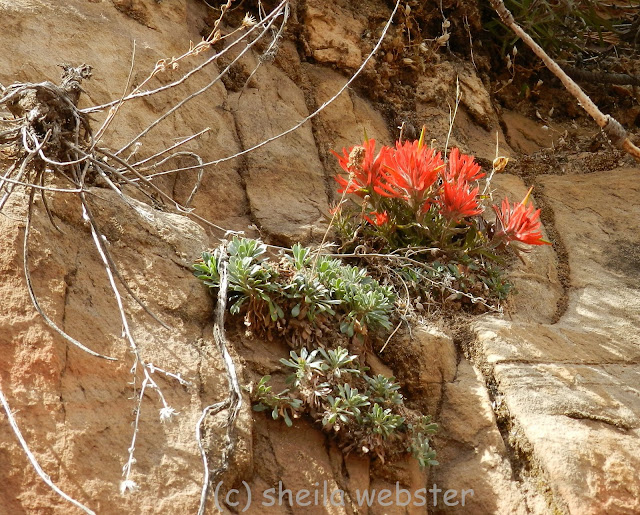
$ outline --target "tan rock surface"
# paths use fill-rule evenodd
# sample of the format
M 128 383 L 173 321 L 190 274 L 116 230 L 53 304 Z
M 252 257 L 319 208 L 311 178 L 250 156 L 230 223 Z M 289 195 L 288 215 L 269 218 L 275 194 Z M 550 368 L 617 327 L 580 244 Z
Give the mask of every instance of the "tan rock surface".
M 544 123 L 545 122 L 532 120 L 519 113 L 507 111 L 503 113 L 501 117 L 506 128 L 508 138 L 511 146 L 519 152 L 526 154 L 531 154 L 545 148 L 550 148 L 560 137 L 562 133 Z
M 158 411 L 162 407 L 154 391 L 148 391 L 143 401 L 132 477 L 141 489 L 129 496 L 120 496 L 119 485 L 131 441 L 134 403 L 130 384 L 132 357 L 122 337 L 119 313 L 87 227 L 82 223 L 79 204 L 73 197 L 59 198 L 52 204 L 55 218 L 63 233 L 57 233 L 39 205 L 33 223 L 30 266 L 35 291 L 47 313 L 60 327 L 98 352 L 117 357 L 117 363 L 92 357 L 71 345 L 47 328 L 29 300 L 21 268 L 21 245 L 25 197 L 16 193 L 0 220 L 4 235 L 12 235 L 13 244 L 1 247 L 0 263 L 3 312 L 0 316 L 0 345 L 5 356 L 0 364 L 0 381 L 29 446 L 47 473 L 62 489 L 99 513 L 153 513 L 159 510 L 193 511 L 197 505 L 203 465 L 193 431 L 202 408 L 226 395 L 224 367 L 209 333 L 212 303 L 208 293 L 194 278 L 188 268 L 206 240 L 205 232 L 196 224 L 180 216 L 158 212 L 131 199 L 133 208 L 125 207 L 111 191 L 92 190 L 91 203 L 106 232 L 114 231 L 108 241 L 119 268 L 140 297 L 172 328 L 167 331 L 130 302 L 125 303 L 142 356 L 157 367 L 181 375 L 193 385 L 187 388 L 157 372 L 153 375 L 168 402 L 180 415 L 161 425 Z M 3 413 L 0 443 L 4 458 L 0 473 L 0 504 L 7 513 L 69 512 L 70 507 L 39 480 L 19 447 Z M 241 474 L 251 466 L 251 417 L 246 404 L 239 421 L 239 449 L 234 473 Z
M 637 389 L 637 379 L 640 372 L 640 339 L 637 332 L 640 309 L 634 249 L 638 242 L 635 226 L 640 212 L 638 205 L 637 169 L 618 169 L 613 171 L 570 177 L 548 176 L 540 179 L 545 199 L 554 211 L 555 226 L 567 250 L 570 272 L 567 309 L 555 325 L 531 322 L 486 320 L 475 325 L 484 356 L 492 366 L 493 374 L 510 415 L 521 432 L 524 445 L 530 445 L 531 459 L 538 463 L 559 507 L 571 514 L 634 513 L 640 509 L 638 493 L 640 485 L 637 475 L 640 446 L 640 396 Z
M 368 23 L 366 14 L 354 12 L 346 1 L 340 0 L 329 4 L 320 0 L 311 0 L 306 3 L 305 18 L 304 22 L 306 31 L 306 43 L 311 54 L 315 60 L 321 63 L 329 63 L 336 64 L 349 68 L 356 68 L 360 66 L 363 58 L 360 41 L 361 35 Z
M 502 437 L 498 429 L 490 398 L 487 393 L 482 374 L 465 359 L 458 366 L 456 378 L 445 385 L 440 419 L 441 431 L 436 440 L 441 465 L 433 469 L 433 481 L 444 490 L 457 490 L 460 503 L 455 506 L 448 506 L 443 503 L 434 507 L 433 513 L 471 513 L 514 514 L 545 513 L 538 507 L 542 504 L 534 493 L 525 497 L 520 484 L 513 479 L 513 472 Z M 463 490 L 468 491 L 465 506 L 461 503 Z
M 252 211 L 261 228 L 279 242 L 290 245 L 300 241 L 307 241 L 319 232 L 314 230 L 328 209 L 324 169 L 320 160 L 310 122 L 292 133 L 279 139 L 277 143 L 264 146 L 247 154 L 245 178 L 247 194 Z M 246 88 L 241 102 L 235 101 L 239 93 L 230 96 L 231 105 L 237 105 L 234 115 L 238 132 L 243 148 L 247 149 L 270 137 L 276 136 L 289 129 L 309 114 L 303 92 L 284 72 L 269 64 L 264 64 L 255 75 L 259 88 Z
M 456 96 L 456 76 L 459 80 L 460 90 L 460 104 L 451 134 L 449 148 L 456 146 L 463 152 L 491 161 L 496 157 L 496 133 L 498 136 L 500 155 L 509 156 L 513 153 L 506 141 L 488 94 L 481 81 L 469 63 L 452 63 L 444 61 L 430 67 L 427 73 L 420 76 L 416 89 L 416 114 L 421 123 L 426 124 L 426 140 L 436 139 L 438 146 L 444 146 L 450 127 L 450 108 L 455 110 Z
M 225 487 L 247 480 L 258 495 L 282 481 L 293 490 L 324 482 L 348 492 L 348 504 L 333 513 L 354 513 L 354 490 L 393 488 L 396 480 L 412 490 L 435 483 L 441 488 L 474 489 L 472 513 L 638 513 L 639 379 L 638 304 L 637 169 L 575 177 L 544 177 L 533 192 L 553 211 L 556 231 L 567 249 L 571 274 L 567 290 L 560 285 L 558 257 L 550 247 L 536 249 L 513 267 L 517 290 L 507 319 L 486 318 L 477 324 L 479 364 L 492 383 L 488 392 L 478 368 L 463 359 L 448 335 L 421 333 L 398 349 L 395 370 L 412 402 L 437 415 L 442 427 L 438 443 L 440 465 L 428 479 L 410 462 L 371 466 L 367 459 L 343 455 L 310 423 L 298 420 L 291 430 L 258 414 L 252 418 L 245 405 L 239 425 L 239 450 Z M 32 266 L 35 287 L 51 317 L 91 347 L 122 358 L 118 363 L 101 362 L 69 346 L 45 327 L 33 309 L 26 292 L 20 262 L 23 211 L 17 203 L 0 220 L 3 229 L 0 250 L 0 347 L 5 350 L 0 365 L 0 383 L 34 452 L 53 481 L 100 513 L 193 513 L 200 495 L 201 461 L 192 433 L 201 408 L 225 396 L 224 369 L 210 338 L 211 297 L 191 275 L 190 262 L 212 243 L 202 228 L 182 218 L 140 206 L 136 212 L 100 190 L 106 201 L 96 200 L 107 239 L 131 287 L 174 329 L 168 333 L 130 302 L 127 306 L 141 349 L 155 365 L 180 372 L 196 386 L 187 390 L 170 380 L 157 380 L 179 417 L 161 426 L 153 391 L 143 404 L 135 477 L 142 489 L 128 496 L 119 496 L 118 485 L 131 434 L 130 357 L 121 339 L 118 314 L 76 203 L 64 197 L 53 204 L 64 234 L 56 234 L 39 207 L 33 235 Z M 208 161 L 231 155 L 292 127 L 345 84 L 347 71 L 359 66 L 371 36 L 366 9 L 346 1 L 331 3 L 309 0 L 298 9 L 302 52 L 312 60 L 302 64 L 295 43 L 284 40 L 278 59 L 264 63 L 245 87 L 244 80 L 258 62 L 255 54 L 245 60 L 234 87 L 217 84 L 145 137 L 138 155 L 144 157 L 206 127 L 212 131 L 189 147 Z M 127 79 L 133 38 L 137 43 L 133 83 L 140 83 L 159 58 L 182 54 L 191 39 L 198 42 L 207 8 L 204 2 L 74 0 L 57 4 L 40 0 L 0 1 L 5 57 L 0 65 L 0 82 L 58 80 L 61 62 L 93 64 L 95 71 L 81 106 L 117 99 Z M 364 128 L 381 143 L 392 144 L 389 122 L 352 88 L 311 123 L 243 158 L 208 168 L 193 204 L 198 213 L 225 227 L 242 230 L 252 223 L 273 240 L 286 243 L 319 236 L 337 166 L 327 151 L 360 142 Z M 450 144 L 490 161 L 494 158 L 496 130 L 503 155 L 511 155 L 485 87 L 471 65 L 442 60 L 416 82 L 415 118 L 427 126 L 427 137 L 443 145 L 449 128 L 447 100 L 453 106 L 457 75 L 463 97 Z M 69 513 L 69 507 L 37 478 L 0 414 L 0 513 Z M 113 148 L 123 145 L 189 91 L 205 86 L 216 71 L 211 67 L 185 87 L 125 106 L 103 142 Z M 272 372 L 285 348 L 235 335 L 234 347 L 243 360 L 244 378 Z M 197 175 L 194 170 L 157 181 L 180 202 L 187 198 Z M 495 178 L 496 196 L 520 200 L 527 189 L 521 180 L 507 174 Z M 520 446 L 533 468 L 532 477 L 523 477 L 505 440 Z M 210 421 L 212 458 L 221 444 L 220 418 Z M 411 509 L 378 507 L 358 513 L 407 513 Z M 161 85 L 180 76 L 181 68 L 160 76 Z M 282 507 L 260 508 L 267 513 L 291 513 Z M 505 412 L 513 433 L 505 434 Z M 378 15 L 389 7 L 375 3 Z M 172 166 L 193 165 L 185 158 Z M 211 56 L 209 50 L 193 61 Z
M 458 357 L 456 348 L 451 336 L 434 327 L 417 325 L 410 333 L 405 333 L 390 341 L 382 356 L 394 370 L 397 378 L 409 394 L 419 403 L 426 413 L 435 415 L 442 400 L 443 384 L 452 382 L 456 374 Z

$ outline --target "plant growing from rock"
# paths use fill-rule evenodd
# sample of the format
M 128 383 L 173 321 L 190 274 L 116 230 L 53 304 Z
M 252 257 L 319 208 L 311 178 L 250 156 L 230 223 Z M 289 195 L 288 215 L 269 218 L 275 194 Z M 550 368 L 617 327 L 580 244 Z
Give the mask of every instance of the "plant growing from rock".
M 315 341 L 327 331 L 337 330 L 350 338 L 357 337 L 364 339 L 371 330 L 391 328 L 390 318 L 395 298 L 392 289 L 371 278 L 363 268 L 343 264 L 338 259 L 322 256 L 312 259 L 310 249 L 298 244 L 293 246 L 291 254 L 277 261 L 266 257 L 267 246 L 259 240 L 234 237 L 227 247 L 229 255 L 229 291 L 230 313 L 235 315 L 243 313 L 246 326 L 257 333 L 271 337 L 278 334 L 290 337 L 290 342 L 295 348 L 299 343 Z M 208 286 L 215 289 L 219 287 L 219 266 L 222 246 L 212 252 L 203 253 L 201 262 L 194 264 L 197 276 Z
M 400 4 L 398 0 L 376 43 L 360 67 L 335 95 L 303 120 L 282 133 L 273 135 L 243 151 L 206 162 L 198 154 L 181 149 L 210 130 L 204 129 L 152 154 L 143 155 L 145 138 L 160 124 L 166 121 L 186 104 L 218 83 L 232 67 L 266 37 L 274 37 L 257 66 L 272 57 L 289 15 L 289 0 L 282 0 L 269 12 L 259 8 L 258 20 L 247 15 L 239 28 L 223 32 L 222 21 L 233 0 L 219 5 L 220 17 L 215 21 L 209 37 L 191 46 L 184 54 L 159 60 L 146 78 L 132 88 L 131 81 L 135 67 L 135 44 L 129 76 L 123 94 L 104 104 L 80 109 L 77 104 L 82 90 L 81 81 L 90 77 L 90 66 L 65 66 L 64 80 L 59 86 L 47 81 L 0 86 L 0 104 L 12 115 L 0 117 L 0 146 L 9 153 L 13 162 L 0 178 L 0 211 L 16 189 L 25 188 L 28 192 L 23 264 L 28 291 L 35 308 L 50 327 L 73 345 L 94 356 L 111 359 L 92 350 L 57 326 L 41 306 L 33 290 L 29 268 L 29 237 L 36 192 L 42 196 L 42 203 L 54 227 L 57 223 L 49 207 L 47 196 L 76 195 L 82 204 L 82 216 L 90 230 L 122 319 L 123 335 L 133 355 L 135 405 L 134 429 L 121 484 L 122 493 L 138 488 L 131 476 L 141 404 L 146 387 L 156 390 L 161 400 L 160 419 L 164 421 L 177 413 L 165 400 L 153 377 L 156 372 L 186 384 L 180 376 L 156 367 L 140 352 L 131 332 L 129 314 L 125 312 L 119 288 L 123 288 L 150 316 L 154 316 L 136 296 L 121 275 L 110 253 L 108 241 L 94 212 L 90 189 L 94 187 L 108 188 L 116 192 L 126 207 L 136 209 L 127 199 L 127 191 L 134 190 L 156 207 L 173 209 L 226 234 L 226 230 L 200 217 L 188 207 L 199 187 L 205 168 L 246 154 L 292 132 L 317 115 L 353 83 L 380 47 Z M 110 149 L 108 144 L 102 143 L 110 128 L 117 127 L 122 105 L 157 96 L 189 82 L 191 78 L 219 60 L 221 56 L 239 46 L 243 47 L 226 67 L 222 66 L 205 86 L 186 93 L 180 101 L 169 105 L 160 116 L 119 149 Z M 239 407 L 234 366 L 225 348 L 222 312 L 219 308 L 214 335 L 225 361 L 229 378 L 229 396 L 225 401 L 205 408 L 197 426 L 198 435 L 205 416 L 218 409 L 228 409 L 228 442 L 222 454 L 223 465 L 209 475 L 205 451 L 199 438 L 206 473 L 199 512 L 204 511 L 208 485 L 228 464 L 233 448 L 234 415 Z M 154 183 L 156 177 L 188 170 L 197 170 L 197 180 L 186 202 L 181 205 Z M 15 433 L 34 467 L 43 480 L 58 493 L 88 513 L 93 512 L 58 489 L 38 464 L 21 434 L 5 397 L 0 389 L 0 396 Z M 226 301 L 226 263 L 223 257 L 218 263 L 220 296 Z M 185 69 L 176 80 L 164 80 L 153 88 L 153 81 L 168 70 Z M 108 110 L 98 131 L 92 127 L 90 115 Z M 184 157 L 194 160 L 194 166 L 170 167 L 172 161 Z M 207 58 L 194 65 L 191 58 L 213 49 L 215 45 L 222 50 L 211 51 Z M 353 330 L 366 309 L 353 309 Z M 323 291 L 305 290 L 299 297 L 322 296 Z M 277 20 L 282 21 L 279 29 L 273 30 Z M 220 298 L 218 306 L 225 306 Z
M 435 451 L 430 447 L 430 438 L 438 429 L 428 416 L 421 416 L 406 407 L 398 384 L 395 380 L 381 375 L 369 376 L 366 368 L 361 366 L 357 356 L 350 354 L 345 348 L 308 350 L 303 347 L 299 352 L 291 351 L 290 358 L 279 361 L 293 372 L 286 378 L 290 387 L 277 394 L 272 393 L 272 387 L 267 384 L 272 377 L 266 375 L 254 386 L 249 388 L 255 411 L 268 411 L 273 419 L 282 418 L 287 426 L 291 426 L 295 418 L 307 415 L 327 433 L 331 435 L 345 451 L 375 457 L 384 463 L 386 459 L 408 452 L 424 467 L 437 464 Z
M 480 180 L 486 176 L 472 156 L 462 154 L 455 147 L 445 159 L 440 152 L 424 145 L 424 129 L 419 140 L 399 142 L 393 147 L 384 146 L 376 153 L 376 140 L 366 139 L 362 145 L 343 150 L 342 156 L 334 152 L 347 176 L 336 176 L 342 198 L 334 213 L 333 221 L 342 242 L 341 252 L 352 253 L 358 248 L 360 255 L 387 256 L 397 264 L 402 256 L 406 259 L 398 273 L 415 285 L 425 280 L 437 288 L 428 288 L 443 298 L 466 295 L 472 301 L 482 297 L 502 299 L 508 291 L 499 271 L 507 253 L 517 254 L 526 251 L 525 245 L 550 244 L 542 238 L 538 210 L 528 203 L 530 191 L 520 203 L 510 203 L 506 198 L 500 206 L 492 206 L 497 218 L 494 223 L 484 218 L 485 195 L 480 192 Z
M 120 488 L 122 494 L 139 488 L 132 477 L 142 402 L 149 390 L 154 390 L 160 400 L 159 417 L 162 423 L 179 413 L 169 404 L 155 379 L 159 373 L 186 387 L 191 384 L 178 374 L 155 366 L 148 356 L 144 356 L 133 335 L 130 315 L 125 310 L 121 288 L 150 316 L 167 328 L 136 295 L 120 273 L 104 230 L 107 221 L 100 220 L 94 188 L 106 188 L 115 192 L 126 208 L 138 210 L 125 194 L 133 190 L 155 207 L 162 206 L 217 227 L 192 212 L 188 205 L 199 188 L 205 164 L 198 154 L 181 148 L 207 132 L 207 128 L 155 153 L 140 157 L 142 144 L 149 133 L 192 99 L 213 87 L 230 69 L 226 67 L 203 87 L 185 95 L 120 149 L 113 149 L 103 142 L 110 128 L 118 125 L 117 119 L 123 104 L 149 97 L 157 96 L 184 83 L 238 45 L 247 42 L 231 64 L 235 63 L 265 36 L 270 36 L 273 23 L 288 16 L 288 2 L 284 0 L 269 13 L 262 12 L 259 23 L 249 17 L 237 28 L 223 35 L 220 25 L 233 0 L 220 5 L 221 13 L 209 36 L 188 49 L 183 55 L 159 60 L 146 78 L 132 88 L 131 81 L 135 65 L 135 43 L 129 77 L 123 94 L 111 102 L 80 109 L 78 103 L 86 81 L 92 74 L 92 67 L 85 64 L 79 66 L 63 65 L 63 78 L 59 85 L 46 81 L 34 83 L 15 83 L 6 87 L 0 84 L 0 106 L 4 111 L 0 117 L 0 146 L 10 163 L 0 178 L 0 212 L 16 191 L 23 188 L 28 192 L 25 198 L 26 221 L 23 239 L 23 267 L 27 290 L 34 307 L 47 325 L 69 343 L 93 356 L 112 361 L 117 359 L 90 349 L 59 326 L 45 311 L 34 291 L 30 269 L 30 242 L 36 194 L 40 197 L 51 224 L 62 233 L 49 206 L 51 196 L 73 195 L 80 201 L 82 215 L 107 277 L 112 296 L 117 305 L 121 324 L 117 327 L 131 354 L 131 368 L 134 404 L 133 432 Z M 176 173 L 166 164 L 183 157 L 192 158 L 199 176 L 186 202 L 181 205 L 152 181 L 157 174 Z M 23 438 L 4 394 L 0 390 L 0 400 L 12 423 L 12 427 L 37 473 L 55 491 L 87 513 L 94 512 L 58 489 L 38 464 Z M 166 81 L 151 90 L 153 79 L 181 65 L 188 69 L 176 81 Z M 226 39 L 227 45 L 197 65 L 191 59 Z M 97 130 L 92 126 L 90 114 L 107 110 L 106 116 Z M 226 408 L 237 413 L 236 389 L 231 387 Z M 224 356 L 231 382 L 234 375 L 233 363 Z M 204 510 L 207 485 L 205 483 L 200 511 Z M 223 455 L 224 467 L 229 463 L 226 451 Z M 229 427 L 233 428 L 234 422 L 230 414 Z

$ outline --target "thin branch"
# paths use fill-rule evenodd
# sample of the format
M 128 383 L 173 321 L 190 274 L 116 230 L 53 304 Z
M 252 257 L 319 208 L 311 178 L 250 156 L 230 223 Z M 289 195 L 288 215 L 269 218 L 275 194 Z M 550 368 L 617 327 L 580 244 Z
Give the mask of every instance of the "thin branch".
M 619 122 L 609 115 L 605 115 L 577 84 L 560 67 L 516 22 L 511 12 L 507 9 L 502 0 L 490 0 L 492 6 L 496 11 L 505 25 L 509 27 L 514 33 L 524 41 L 554 75 L 559 78 L 569 93 L 575 97 L 586 112 L 595 120 L 612 142 L 614 146 L 627 152 L 640 162 L 640 149 L 631 142 L 626 131 Z
M 378 352 L 380 354 L 382 354 L 386 348 L 393 337 L 397 332 L 400 328 L 403 322 L 406 321 L 406 317 L 410 307 L 410 302 L 411 302 L 409 290 L 405 280 L 396 270 L 390 269 L 400 280 L 402 282 L 406 295 L 405 304 L 405 308 L 404 313 L 400 316 L 401 320 L 387 339 L 384 344 Z
M 121 274 L 107 246 L 103 245 L 102 249 L 104 253 L 104 256 L 108 262 L 114 275 L 115 275 L 126 291 L 132 298 L 146 313 L 163 327 L 168 330 L 172 329 L 165 323 L 152 311 L 146 305 L 135 293 Z M 91 224 L 92 224 L 97 228 L 97 222 L 91 212 L 86 212 Z M 101 239 L 106 240 L 103 235 Z
M 177 152 L 168 156 L 159 162 L 153 165 L 154 168 L 160 166 L 170 160 L 180 157 L 190 157 L 197 161 L 201 166 L 204 160 L 197 154 L 193 152 L 186 152 Z M 185 208 L 189 208 L 189 206 L 201 184 L 204 172 L 202 165 L 199 169 L 195 184 L 189 196 L 183 205 Z M 147 180 L 148 180 L 162 173 L 145 176 Z M 132 183 L 140 180 L 138 179 L 132 179 Z
M 118 103 L 112 107 L 102 125 L 98 130 L 95 135 L 92 147 L 99 141 L 106 130 L 117 114 L 119 110 L 124 103 L 127 92 L 130 86 L 135 63 L 136 47 L 136 42 L 134 38 L 132 48 L 131 64 L 123 93 Z
M 39 190 L 40 192 L 42 201 L 47 215 L 51 224 L 59 233 L 63 232 L 56 223 L 54 219 L 47 200 L 46 195 L 44 190 Z M 40 186 L 44 186 L 44 173 L 40 173 Z
M 134 453 L 143 394 L 146 387 L 153 388 L 161 400 L 163 407 L 161 411 L 161 421 L 163 411 L 167 410 L 168 417 L 175 412 L 167 403 L 162 391 L 151 376 L 151 370 L 142 358 L 136 343 L 130 330 L 128 319 L 124 309 L 123 302 L 115 281 L 113 271 L 106 256 L 105 248 L 103 237 L 95 223 L 95 219 L 92 214 L 85 196 L 82 192 L 80 196 L 83 209 L 83 218 L 88 221 L 94 243 L 102 261 L 111 289 L 116 300 L 122 325 L 122 336 L 128 343 L 135 360 L 132 370 L 134 375 L 134 383 L 138 362 L 142 367 L 144 378 L 136 410 L 136 417 L 132 442 L 129 448 L 129 458 L 123 469 L 124 480 L 121 485 L 121 491 L 133 488 L 135 484 L 130 480 L 131 468 L 135 462 Z
M 196 436 L 203 460 L 204 474 L 201 497 L 198 515 L 204 515 L 209 485 L 221 475 L 228 470 L 231 458 L 235 450 L 236 441 L 235 436 L 235 427 L 238 414 L 242 405 L 242 396 L 235 366 L 232 358 L 228 351 L 224 325 L 226 311 L 228 282 L 226 249 L 222 249 L 219 264 L 220 282 L 216 314 L 216 318 L 213 329 L 213 335 L 224 361 L 229 387 L 229 395 L 227 400 L 205 407 L 196 427 Z M 207 415 L 219 412 L 223 409 L 229 409 L 226 424 L 225 446 L 222 451 L 221 462 L 219 467 L 210 473 L 207 460 L 206 451 L 202 443 L 201 434 L 201 425 Z
M 396 4 L 375 46 L 362 63 L 360 67 L 335 95 L 325 102 L 315 111 L 289 129 L 277 135 L 271 137 L 251 147 L 232 155 L 226 157 L 203 163 L 203 166 L 213 166 L 240 157 L 277 140 L 295 131 L 307 122 L 316 116 L 332 103 L 346 90 L 347 90 L 360 74 L 368 63 L 379 49 L 392 23 L 394 17 L 399 7 L 401 0 L 397 0 Z M 172 170 L 171 173 L 196 169 L 200 166 L 191 166 Z
M 461 91 L 459 82 L 459 78 L 460 77 L 456 76 L 456 90 L 455 107 L 452 111 L 450 104 L 449 109 L 450 114 L 449 119 L 449 127 L 446 139 L 444 151 L 444 156 L 447 160 L 447 152 L 450 139 L 457 114 L 461 98 Z
M 239 105 L 240 100 L 251 80 L 265 60 L 274 59 L 278 49 L 278 44 L 288 20 L 289 16 L 289 7 L 288 3 L 285 7 L 283 15 L 283 20 L 278 30 L 274 35 L 272 40 L 268 47 L 258 59 L 256 65 L 246 80 L 237 98 L 236 105 Z
M 118 155 L 125 151 L 142 138 L 150 131 L 168 117 L 194 98 L 200 95 L 208 90 L 221 80 L 224 75 L 228 73 L 232 66 L 248 52 L 264 35 L 275 21 L 279 15 L 283 8 L 287 4 L 289 0 L 283 0 L 274 11 L 278 12 L 268 23 L 258 37 L 253 41 L 247 45 L 215 78 L 202 88 L 187 96 L 149 125 L 129 142 L 114 154 Z
M 74 499 L 63 491 L 53 483 L 48 474 L 46 474 L 31 451 L 19 428 L 8 403 L 0 387 L 0 399 L 7 416 L 12 429 L 31 464 L 36 472 L 45 483 L 59 495 L 66 500 L 85 512 L 90 515 L 95 515 L 95 512 L 91 510 L 78 501 Z
M 35 308 L 42 317 L 47 325 L 59 334 L 66 340 L 91 355 L 116 362 L 116 358 L 100 354 L 90 349 L 69 335 L 55 324 L 48 316 L 41 307 L 34 292 L 28 263 L 29 259 L 29 241 L 33 204 L 35 189 L 32 189 L 29 195 L 26 225 L 23 240 L 23 266 L 27 288 L 30 298 Z
M 187 137 L 181 140 L 170 147 L 168 147 L 142 160 L 132 164 L 133 167 L 138 167 L 163 155 L 170 152 L 183 145 L 189 142 L 210 131 L 210 127 L 208 127 L 197 133 Z M 157 164 L 151 166 L 146 168 L 143 168 L 139 171 L 143 171 L 155 168 Z

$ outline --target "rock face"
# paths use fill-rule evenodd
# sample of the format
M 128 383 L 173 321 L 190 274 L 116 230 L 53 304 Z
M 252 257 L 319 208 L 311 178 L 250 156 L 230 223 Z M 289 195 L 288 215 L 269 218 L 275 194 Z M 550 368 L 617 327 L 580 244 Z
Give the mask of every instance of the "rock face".
M 191 386 L 184 386 L 159 372 L 152 374 L 169 405 L 180 414 L 161 425 L 159 395 L 148 389 L 142 404 L 132 478 L 145 493 L 119 496 L 119 484 L 133 433 L 132 355 L 120 335 L 122 322 L 105 273 L 87 228 L 82 222 L 80 204 L 71 196 L 55 199 L 51 208 L 62 234 L 55 231 L 40 204 L 36 206 L 30 245 L 30 267 L 34 290 L 46 313 L 59 327 L 95 351 L 119 359 L 113 363 L 88 355 L 51 331 L 34 310 L 27 293 L 22 271 L 21 242 L 24 232 L 23 218 L 27 197 L 16 193 L 0 220 L 3 234 L 9 235 L 0 256 L 3 309 L 0 318 L 0 344 L 4 357 L 0 366 L 0 383 L 29 446 L 50 478 L 73 497 L 100 513 L 174 511 L 195 511 L 203 468 L 193 430 L 204 406 L 213 403 L 226 391 L 224 366 L 211 337 L 211 297 L 192 276 L 189 266 L 207 238 L 203 228 L 181 216 L 158 212 L 132 199 L 127 207 L 109 190 L 92 190 L 90 196 L 96 217 L 104 222 L 103 229 L 119 269 L 138 296 L 172 329 L 166 330 L 130 301 L 125 304 L 141 357 L 156 367 L 182 376 Z M 0 505 L 5 513 L 68 511 L 69 507 L 35 475 L 8 424 L 0 439 L 4 466 L 0 470 Z M 240 415 L 237 473 L 250 468 L 251 416 L 246 404 Z
M 392 340 L 375 368 L 399 379 L 410 405 L 434 416 L 441 426 L 436 442 L 441 465 L 424 474 L 412 462 L 377 464 L 356 456 L 345 456 L 306 420 L 296 420 L 291 429 L 250 411 L 246 397 L 237 425 L 237 451 L 221 490 L 231 501 L 220 508 L 211 497 L 207 512 L 236 512 L 248 502 L 246 485 L 255 497 L 250 513 L 425 513 L 425 507 L 358 503 L 358 492 L 440 487 L 437 504 L 428 497 L 428 512 L 482 514 L 639 513 L 640 428 L 638 303 L 637 168 L 577 176 L 546 176 L 535 180 L 535 193 L 555 247 L 539 247 L 514 265 L 512 274 L 517 290 L 503 318 L 485 316 L 457 341 L 446 331 L 422 325 Z M 203 465 L 193 431 L 202 409 L 228 395 L 224 364 L 211 337 L 213 301 L 206 290 L 191 274 L 191 263 L 225 232 L 131 199 L 127 204 L 107 189 L 94 188 L 90 198 L 120 270 L 136 294 L 172 328 L 166 331 L 128 298 L 124 306 L 144 360 L 190 381 L 187 387 L 155 371 L 162 394 L 179 415 L 161 425 L 157 392 L 148 389 L 142 404 L 132 477 L 141 488 L 122 497 L 118 491 L 133 429 L 132 355 L 120 335 L 122 322 L 106 276 L 74 195 L 52 195 L 52 211 L 62 235 L 51 226 L 40 201 L 36 204 L 30 249 L 33 286 L 50 318 L 89 347 L 119 360 L 111 363 L 85 354 L 50 330 L 32 307 L 21 268 L 26 197 L 18 189 L 0 217 L 0 350 L 0 385 L 36 458 L 57 485 L 98 513 L 189 513 L 198 510 Z M 292 34 L 279 41 L 276 59 L 263 55 L 266 44 L 248 52 L 223 81 L 210 82 L 243 48 L 236 47 L 182 85 L 124 105 L 100 143 L 118 150 L 179 101 L 198 89 L 205 90 L 143 137 L 130 160 L 142 159 L 208 127 L 210 131 L 182 148 L 210 163 L 247 150 L 241 157 L 207 167 L 191 208 L 215 224 L 282 244 L 323 238 L 328 208 L 335 199 L 334 175 L 340 170 L 331 152 L 361 142 L 365 134 L 383 144 L 392 144 L 397 132 L 393 108 L 367 101 L 365 84 L 351 87 L 309 122 L 255 150 L 248 149 L 297 125 L 338 92 L 369 51 L 390 10 L 386 2 L 309 1 L 291 3 Z M 140 85 L 160 59 L 183 55 L 190 41 L 199 41 L 209 9 L 204 1 L 99 0 L 53 3 L 42 0 L 0 1 L 4 57 L 0 65 L 0 82 L 58 80 L 57 64 L 86 62 L 94 67 L 94 78 L 86 83 L 81 108 L 119 98 L 128 80 L 133 40 L 137 41 L 131 86 Z M 449 104 L 455 104 L 457 76 L 462 96 L 450 143 L 491 162 L 495 155 L 496 132 L 503 156 L 549 145 L 544 132 L 530 135 L 530 122 L 512 114 L 500 119 L 478 72 L 470 63 L 443 59 L 431 61 L 415 79 L 411 108 L 419 125 L 427 124 L 427 137 L 443 145 L 449 131 Z M 70 505 L 50 490 L 36 475 L 0 411 L 0 513 L 71 513 Z M 232 355 L 244 385 L 275 370 L 288 349 L 282 342 L 248 341 L 240 331 L 232 335 Z M 283 490 L 344 491 L 343 502 L 326 505 L 255 505 L 255 501 L 281 482 Z M 196 169 L 157 178 L 157 185 L 179 202 L 186 202 L 197 178 Z M 224 438 L 223 414 L 206 421 L 205 444 L 212 467 L 218 466 Z M 220 45 L 160 73 L 148 87 L 167 85 L 224 48 Z M 520 178 L 507 174 L 494 177 L 495 198 L 522 199 L 528 188 Z M 161 170 L 194 166 L 193 156 L 175 156 Z M 443 502 L 446 490 L 456 490 L 458 504 Z M 382 62 L 374 59 L 365 71 L 374 76 Z M 92 114 L 98 127 L 107 111 Z M 501 127 L 506 127 L 512 148 L 507 145 Z
M 521 445 L 526 445 L 529 459 L 537 464 L 551 491 L 558 508 L 571 514 L 634 513 L 639 510 L 638 451 L 640 447 L 640 397 L 637 390 L 637 379 L 640 372 L 640 339 L 637 332 L 640 309 L 638 301 L 637 251 L 638 239 L 634 222 L 640 214 L 637 201 L 637 169 L 618 169 L 576 177 L 543 176 L 540 180 L 545 200 L 553 209 L 556 228 L 567 250 L 570 271 L 567 308 L 555 324 L 525 321 L 486 320 L 475 325 L 480 345 L 497 383 L 499 394 L 516 426 Z

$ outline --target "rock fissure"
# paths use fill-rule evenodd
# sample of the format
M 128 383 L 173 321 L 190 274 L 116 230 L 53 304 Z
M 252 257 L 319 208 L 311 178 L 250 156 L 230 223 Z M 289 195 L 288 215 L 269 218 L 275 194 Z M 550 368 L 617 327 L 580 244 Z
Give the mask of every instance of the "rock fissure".
M 557 261 L 556 268 L 556 272 L 558 276 L 558 282 L 562 290 L 556 304 L 556 309 L 551 321 L 552 324 L 558 322 L 567 311 L 569 303 L 569 295 L 571 287 L 569 256 L 561 234 L 556 227 L 555 214 L 553 208 L 549 203 L 546 198 L 544 185 L 536 181 L 535 186 L 535 196 L 538 207 L 541 209 L 541 219 L 549 238 L 552 243 Z

